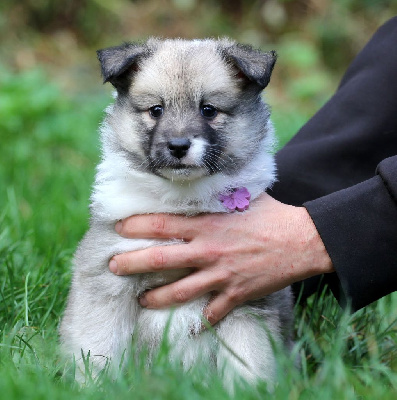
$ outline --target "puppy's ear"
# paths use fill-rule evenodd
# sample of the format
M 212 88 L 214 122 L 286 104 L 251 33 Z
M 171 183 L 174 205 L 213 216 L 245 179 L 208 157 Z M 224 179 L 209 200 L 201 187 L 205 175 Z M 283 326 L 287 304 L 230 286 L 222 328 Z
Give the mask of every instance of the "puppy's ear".
M 227 61 L 231 62 L 242 74 L 252 83 L 256 84 L 261 91 L 268 85 L 277 57 L 276 51 L 263 52 L 256 50 L 249 46 L 239 44 L 235 44 L 224 48 L 223 53 Z
M 138 60 L 142 57 L 148 55 L 148 50 L 146 46 L 141 44 L 124 43 L 123 45 L 104 49 L 97 51 L 97 55 L 101 65 L 101 69 L 104 83 L 109 82 L 118 90 L 126 89 L 131 79 L 129 72 L 138 70 Z

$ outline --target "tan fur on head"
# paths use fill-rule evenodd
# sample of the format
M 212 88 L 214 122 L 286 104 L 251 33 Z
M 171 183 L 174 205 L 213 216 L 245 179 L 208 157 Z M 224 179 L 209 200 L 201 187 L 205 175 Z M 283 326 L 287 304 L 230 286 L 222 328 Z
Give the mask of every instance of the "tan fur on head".
M 175 181 L 190 181 L 217 173 L 229 175 L 242 168 L 258 149 L 258 144 L 267 136 L 271 136 L 268 122 L 269 114 L 266 105 L 260 100 L 260 93 L 268 82 L 276 59 L 274 52 L 262 53 L 245 46 L 238 45 L 229 40 L 202 40 L 188 41 L 179 39 L 165 40 L 151 39 L 145 44 L 127 44 L 98 52 L 105 82 L 110 81 L 118 91 L 117 100 L 106 122 L 112 126 L 120 126 L 114 132 L 116 136 L 109 136 L 109 140 L 113 140 L 127 152 L 135 168 L 147 171 Z M 169 147 L 175 139 L 180 143 L 182 138 L 187 147 L 186 158 L 177 158 L 169 153 Z M 212 118 L 203 118 L 202 107 L 213 108 L 217 114 Z M 161 118 L 153 118 L 151 111 L 155 107 L 162 112 Z

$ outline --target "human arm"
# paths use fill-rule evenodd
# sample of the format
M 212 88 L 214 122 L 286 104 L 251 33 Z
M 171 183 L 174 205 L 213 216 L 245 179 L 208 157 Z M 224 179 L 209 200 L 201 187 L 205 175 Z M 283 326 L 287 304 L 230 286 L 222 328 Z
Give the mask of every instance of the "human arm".
M 343 304 L 349 301 L 354 311 L 397 289 L 397 124 L 397 80 L 394 75 L 397 68 L 397 52 L 395 46 L 395 39 L 397 35 L 397 18 L 394 18 L 379 29 L 348 69 L 336 93 L 276 156 L 279 180 L 270 192 L 276 199 L 289 204 L 299 205 L 304 204 L 312 218 L 332 259 L 336 274 L 328 275 L 324 281 L 330 285 L 336 297 Z M 315 281 L 312 287 L 307 294 L 318 288 Z

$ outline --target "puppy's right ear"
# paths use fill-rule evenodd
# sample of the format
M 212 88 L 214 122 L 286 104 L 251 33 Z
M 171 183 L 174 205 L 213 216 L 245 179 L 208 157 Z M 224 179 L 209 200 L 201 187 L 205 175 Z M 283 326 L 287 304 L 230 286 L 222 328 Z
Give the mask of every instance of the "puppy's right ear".
M 246 77 L 248 81 L 255 85 L 259 90 L 263 90 L 268 85 L 277 57 L 277 55 L 275 51 L 262 52 L 254 49 L 250 46 L 238 44 L 233 44 L 222 49 L 222 52 L 225 58 L 232 64 Z
M 109 82 L 118 90 L 125 90 L 128 86 L 131 80 L 131 71 L 138 71 L 138 60 L 142 57 L 148 55 L 148 49 L 145 45 L 126 43 L 124 45 L 103 49 L 96 52 L 101 65 L 101 69 L 104 83 Z

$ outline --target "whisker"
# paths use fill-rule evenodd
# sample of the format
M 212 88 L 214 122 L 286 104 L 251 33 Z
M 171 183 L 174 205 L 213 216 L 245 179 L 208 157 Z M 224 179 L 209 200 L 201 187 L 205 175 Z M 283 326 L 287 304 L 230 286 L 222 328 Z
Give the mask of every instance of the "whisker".
M 232 159 L 223 152 L 219 151 L 218 150 L 217 154 L 213 152 L 206 153 L 209 155 L 208 160 L 209 160 L 217 165 L 219 165 L 224 168 L 226 169 L 229 163 L 230 164 L 234 166 L 236 165 L 236 164 L 233 159 Z M 229 158 L 229 162 L 227 162 L 221 158 L 220 159 L 219 155 L 223 156 L 223 155 Z M 217 156 L 215 160 L 212 156 L 213 155 Z

